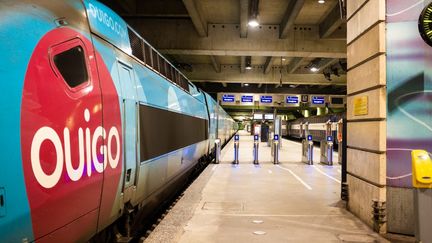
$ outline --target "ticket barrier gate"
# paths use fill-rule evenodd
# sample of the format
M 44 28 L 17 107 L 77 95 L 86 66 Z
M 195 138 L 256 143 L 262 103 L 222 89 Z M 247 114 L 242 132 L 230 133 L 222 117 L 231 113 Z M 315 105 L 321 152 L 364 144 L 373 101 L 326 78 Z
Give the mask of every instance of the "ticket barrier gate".
M 239 135 L 235 135 L 234 138 L 234 160 L 233 164 L 239 164 Z
M 432 220 L 432 161 L 427 151 L 421 150 L 414 150 L 411 152 L 412 160 L 412 179 L 414 190 L 414 206 L 415 228 L 415 234 L 416 242 L 432 242 L 432 229 L 431 231 Z
M 306 163 L 309 165 L 313 165 L 313 146 L 312 135 L 308 135 L 307 137 L 307 141 L 305 138 L 302 142 L 302 162 Z
M 277 134 L 273 136 L 272 150 L 273 162 L 275 164 L 279 164 L 279 134 L 278 136 Z
M 333 165 L 333 137 L 328 135 L 326 140 L 322 140 L 320 144 L 320 154 L 321 154 L 320 158 L 320 162 L 330 166 Z
M 215 142 L 215 164 L 219 164 L 220 163 L 221 149 L 221 141 L 220 139 L 216 139 Z
M 253 154 L 253 158 L 254 158 L 253 162 L 255 165 L 259 164 L 259 151 L 258 153 L 259 149 L 259 137 L 258 135 L 254 135 L 254 141 Z

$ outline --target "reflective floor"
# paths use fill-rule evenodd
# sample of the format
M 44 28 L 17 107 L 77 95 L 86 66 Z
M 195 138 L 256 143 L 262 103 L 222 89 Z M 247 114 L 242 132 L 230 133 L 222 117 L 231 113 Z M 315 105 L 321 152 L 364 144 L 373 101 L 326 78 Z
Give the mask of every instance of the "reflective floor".
M 372 231 L 358 219 L 345 209 L 344 202 L 340 200 L 340 167 L 336 162 L 334 166 L 319 165 L 319 149 L 314 150 L 315 162 L 313 166 L 301 162 L 301 144 L 283 139 L 280 154 L 280 165 L 275 165 L 271 162 L 270 147 L 265 143 L 260 144 L 260 165 L 252 165 L 253 137 L 240 131 L 239 165 L 231 165 L 234 159 L 233 140 L 222 150 L 221 163 L 217 165 L 209 165 L 196 181 L 189 187 L 183 196 L 144 242 L 289 242 L 388 242 Z M 337 153 L 334 160 L 337 161 Z

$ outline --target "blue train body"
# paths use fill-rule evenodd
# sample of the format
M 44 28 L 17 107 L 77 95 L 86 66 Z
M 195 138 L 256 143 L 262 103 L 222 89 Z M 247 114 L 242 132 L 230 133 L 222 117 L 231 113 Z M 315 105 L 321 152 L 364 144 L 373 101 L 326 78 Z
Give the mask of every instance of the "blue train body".
M 116 13 L 97 1 L 90 0 L 48 1 L 11 1 L 5 0 L 0 2 L 0 71 L 2 75 L 0 103 L 2 137 L 0 147 L 3 154 L 0 175 L 0 242 L 22 242 L 26 241 L 57 242 L 86 241 L 108 230 L 119 227 L 119 218 L 134 229 L 138 220 L 148 213 L 185 179 L 200 162 L 209 160 L 214 154 L 214 144 L 216 137 L 226 143 L 237 130 L 236 123 L 211 97 L 191 83 L 161 55 L 130 28 Z M 129 232 L 118 230 L 124 235 Z

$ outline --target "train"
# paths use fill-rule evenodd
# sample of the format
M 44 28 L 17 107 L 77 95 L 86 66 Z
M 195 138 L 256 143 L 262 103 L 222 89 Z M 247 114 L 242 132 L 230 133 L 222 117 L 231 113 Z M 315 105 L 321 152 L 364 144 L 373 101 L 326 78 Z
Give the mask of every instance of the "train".
M 291 138 L 298 139 L 306 139 L 308 135 L 312 135 L 312 140 L 316 142 L 320 142 L 324 140 L 328 142 L 328 137 L 331 136 L 332 144 L 338 145 L 342 138 L 342 132 L 343 118 L 345 117 L 345 113 L 333 113 L 335 114 L 330 114 L 318 116 L 314 116 L 303 118 L 298 118 L 294 120 L 284 121 L 283 127 L 287 129 L 283 129 L 283 135 Z
M 142 221 L 184 182 L 196 167 L 213 158 L 216 138 L 225 144 L 237 132 L 237 124 L 210 95 L 199 89 L 112 10 L 96 0 L 29 0 L 25 1 L 1 0 L 0 5 L 0 72 L 2 76 L 0 101 L 1 135 L 0 150 L 2 154 L 0 177 L 0 242 L 75 242 L 124 240 L 135 236 Z

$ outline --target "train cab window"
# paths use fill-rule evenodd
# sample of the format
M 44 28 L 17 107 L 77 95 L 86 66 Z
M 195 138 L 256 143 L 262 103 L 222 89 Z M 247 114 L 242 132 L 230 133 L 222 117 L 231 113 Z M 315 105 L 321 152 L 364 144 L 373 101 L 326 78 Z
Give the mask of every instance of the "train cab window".
M 84 51 L 81 46 L 76 46 L 72 48 L 60 53 L 56 54 L 53 58 L 56 67 L 68 85 L 72 88 L 76 87 L 88 81 L 88 73 L 86 64 Z

